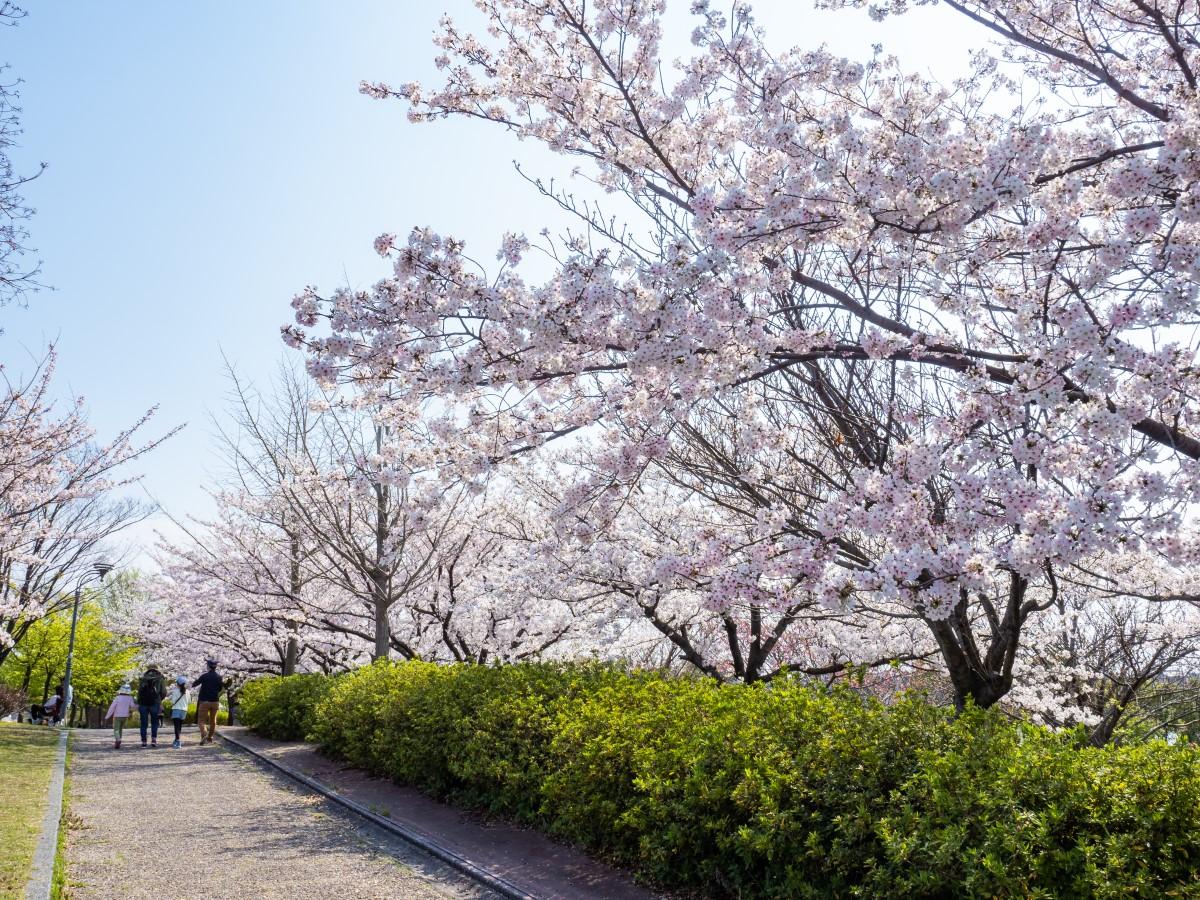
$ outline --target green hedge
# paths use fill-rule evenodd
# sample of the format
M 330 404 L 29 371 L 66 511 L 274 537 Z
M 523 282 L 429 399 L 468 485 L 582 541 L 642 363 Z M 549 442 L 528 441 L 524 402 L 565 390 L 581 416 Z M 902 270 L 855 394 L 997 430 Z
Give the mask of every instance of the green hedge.
M 303 740 L 312 728 L 314 713 L 319 703 L 331 688 L 333 679 L 317 674 L 302 674 L 284 677 L 255 679 L 247 682 L 239 693 L 238 711 L 240 722 L 266 737 L 278 740 Z
M 271 736 L 306 734 L 330 754 L 448 800 L 510 816 L 636 869 L 659 885 L 739 898 L 872 897 L 1190 897 L 1200 876 L 1200 752 L 1157 742 L 1122 748 L 1090 749 L 1078 733 L 1057 734 L 973 708 L 957 718 L 910 695 L 887 707 L 848 690 L 827 691 L 794 683 L 734 686 L 591 665 L 446 666 L 381 662 L 335 679 L 307 676 L 250 682 L 242 696 L 247 723 Z

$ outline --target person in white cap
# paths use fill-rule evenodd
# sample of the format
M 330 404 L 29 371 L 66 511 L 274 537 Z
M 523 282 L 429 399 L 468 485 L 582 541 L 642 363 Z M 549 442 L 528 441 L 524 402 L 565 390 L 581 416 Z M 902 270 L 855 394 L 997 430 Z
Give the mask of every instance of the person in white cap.
M 179 675 L 170 690 L 169 699 L 171 710 L 170 715 L 174 729 L 174 740 L 172 745 L 173 749 L 179 749 L 181 745 L 181 730 L 188 713 L 187 680 L 185 676 Z
M 124 724 L 134 708 L 135 704 L 130 684 L 126 683 L 121 685 L 105 716 L 105 721 L 112 718 L 114 735 L 114 749 L 120 749 Z

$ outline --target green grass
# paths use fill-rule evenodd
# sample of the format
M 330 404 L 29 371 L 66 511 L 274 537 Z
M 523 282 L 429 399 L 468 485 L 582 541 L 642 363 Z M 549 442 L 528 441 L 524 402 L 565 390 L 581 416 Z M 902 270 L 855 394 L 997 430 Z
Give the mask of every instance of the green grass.
M 59 733 L 57 729 L 6 723 L 0 727 L 0 812 L 0 867 L 0 900 L 13 900 L 23 897 L 40 832 L 45 808 L 46 794 L 56 755 Z
M 66 852 L 67 832 L 79 821 L 70 813 L 69 804 L 71 781 L 71 743 L 74 738 L 69 738 L 65 760 L 62 805 L 51 887 L 51 900 L 60 900 L 69 896 L 67 875 Z

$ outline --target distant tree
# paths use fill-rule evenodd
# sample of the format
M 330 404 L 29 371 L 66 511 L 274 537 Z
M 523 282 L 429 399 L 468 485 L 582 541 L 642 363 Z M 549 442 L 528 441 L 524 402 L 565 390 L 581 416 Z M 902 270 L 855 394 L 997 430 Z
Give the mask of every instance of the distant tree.
M 38 620 L 70 604 L 76 574 L 86 570 L 99 555 L 106 555 L 105 542 L 150 512 L 144 504 L 114 496 L 114 489 L 130 481 L 126 467 L 158 444 L 161 438 L 136 446 L 134 439 L 153 411 L 103 445 L 95 443 L 95 432 L 87 423 L 81 399 L 62 405 L 54 403 L 51 384 L 56 354 L 51 349 L 29 378 L 15 381 L 0 371 L 0 663 Z
M 104 609 L 98 598 L 94 596 L 81 604 L 76 633 L 72 675 L 72 685 L 76 708 L 105 705 L 135 667 L 136 648 L 131 640 L 110 630 L 105 621 Z M 43 701 L 64 677 L 71 622 L 71 610 L 67 608 L 39 620 L 31 626 L 23 641 L 0 664 L 0 681 L 20 691 L 32 701 Z

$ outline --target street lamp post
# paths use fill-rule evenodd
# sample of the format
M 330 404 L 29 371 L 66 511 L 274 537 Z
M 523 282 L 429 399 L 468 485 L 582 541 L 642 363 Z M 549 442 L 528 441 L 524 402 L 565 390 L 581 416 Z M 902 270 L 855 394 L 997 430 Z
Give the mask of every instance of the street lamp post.
M 94 578 L 103 579 L 113 568 L 111 564 L 104 562 L 97 562 L 92 565 L 91 569 L 80 577 L 75 587 L 72 617 L 64 681 L 63 695 L 61 699 L 63 714 L 63 721 L 69 724 L 69 717 L 72 705 L 72 674 L 74 645 L 81 598 L 81 593 L 84 583 Z

